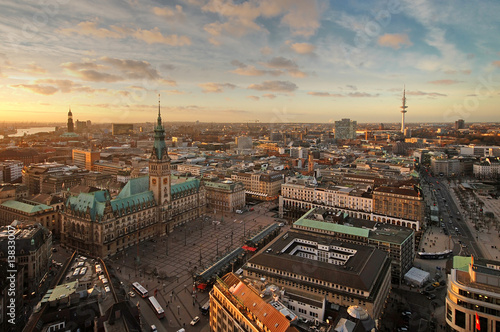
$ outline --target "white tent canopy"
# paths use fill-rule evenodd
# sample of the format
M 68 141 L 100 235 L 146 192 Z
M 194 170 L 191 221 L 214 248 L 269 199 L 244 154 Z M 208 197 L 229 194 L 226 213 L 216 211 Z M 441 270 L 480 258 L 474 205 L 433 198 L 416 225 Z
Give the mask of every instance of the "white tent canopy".
M 414 267 L 413 267 L 405 274 L 404 278 L 407 282 L 420 287 L 430 278 L 430 274 L 427 272 Z

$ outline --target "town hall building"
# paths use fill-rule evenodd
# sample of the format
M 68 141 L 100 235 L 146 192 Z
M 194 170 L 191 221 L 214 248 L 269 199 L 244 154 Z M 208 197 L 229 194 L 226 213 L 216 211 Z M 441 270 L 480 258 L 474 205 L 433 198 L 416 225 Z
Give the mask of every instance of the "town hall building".
M 199 179 L 187 177 L 178 177 L 171 175 L 171 168 L 170 159 L 165 141 L 165 131 L 162 124 L 161 113 L 159 108 L 157 121 L 154 131 L 154 142 L 149 161 L 149 176 L 131 179 L 116 197 L 112 198 L 108 190 L 103 190 L 90 193 L 81 193 L 77 196 L 68 197 L 63 213 L 62 232 L 62 242 L 65 246 L 94 257 L 106 257 L 111 256 L 124 249 L 147 239 L 170 233 L 173 228 L 203 216 L 206 209 L 206 189 Z

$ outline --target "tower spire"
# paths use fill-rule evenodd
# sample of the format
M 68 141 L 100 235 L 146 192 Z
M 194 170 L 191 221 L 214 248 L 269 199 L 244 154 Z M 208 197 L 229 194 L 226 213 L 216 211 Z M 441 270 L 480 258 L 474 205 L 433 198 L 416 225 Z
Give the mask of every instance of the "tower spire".
M 402 106 L 399 108 L 401 108 L 402 118 L 401 128 L 401 132 L 404 133 L 405 127 L 405 114 L 407 111 L 408 106 L 406 106 L 405 88 L 405 84 L 404 87 L 402 101 Z

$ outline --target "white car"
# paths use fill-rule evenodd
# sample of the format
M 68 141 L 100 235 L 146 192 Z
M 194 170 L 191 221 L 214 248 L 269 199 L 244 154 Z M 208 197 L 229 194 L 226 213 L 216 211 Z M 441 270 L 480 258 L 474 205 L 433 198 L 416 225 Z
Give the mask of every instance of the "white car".
M 131 291 L 128 293 L 131 298 L 133 298 L 137 295 L 132 291 Z
M 104 288 L 106 292 L 110 292 L 110 287 L 106 285 L 105 284 Z
M 101 280 L 103 284 L 107 284 L 108 283 L 108 279 L 106 278 L 102 278 L 102 280 Z
M 191 320 L 190 325 L 194 326 L 194 325 L 198 323 L 200 319 L 199 316 L 195 316 L 197 317 L 194 317 L 192 321 Z

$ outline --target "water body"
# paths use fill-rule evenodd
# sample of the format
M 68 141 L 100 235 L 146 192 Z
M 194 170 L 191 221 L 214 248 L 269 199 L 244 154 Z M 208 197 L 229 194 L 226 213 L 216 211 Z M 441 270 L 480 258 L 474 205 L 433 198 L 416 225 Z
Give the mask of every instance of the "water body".
M 55 127 L 36 127 L 32 128 L 22 129 L 17 129 L 17 133 L 8 135 L 8 137 L 21 137 L 25 135 L 29 135 L 36 134 L 42 132 L 53 132 L 55 131 Z M 2 135 L 0 135 L 0 139 L 2 139 L 5 137 Z

